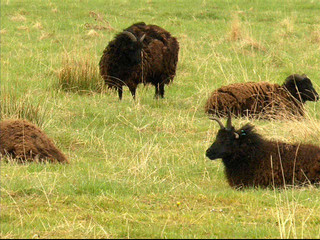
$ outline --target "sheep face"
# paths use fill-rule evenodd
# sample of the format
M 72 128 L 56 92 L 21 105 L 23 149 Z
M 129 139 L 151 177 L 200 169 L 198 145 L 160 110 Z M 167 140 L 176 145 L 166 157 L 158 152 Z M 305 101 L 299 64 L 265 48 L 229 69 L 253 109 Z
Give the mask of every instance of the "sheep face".
M 317 92 L 315 90 L 309 78 L 304 78 L 304 79 L 298 82 L 297 85 L 298 89 L 301 96 L 304 101 L 317 101 L 319 100 L 319 96 Z
M 209 119 L 217 121 L 220 126 L 220 130 L 219 130 L 215 141 L 211 146 L 206 152 L 206 156 L 211 160 L 214 160 L 218 158 L 226 158 L 233 154 L 234 149 L 237 149 L 239 145 L 239 141 L 238 141 L 240 137 L 239 133 L 236 132 L 234 127 L 231 124 L 231 115 L 229 111 L 228 114 L 228 119 L 225 127 L 218 118 L 211 118 Z
M 145 35 L 143 35 L 139 40 L 133 33 L 126 31 L 120 34 L 122 39 L 125 38 L 125 41 L 121 41 L 122 44 L 120 44 L 119 54 L 124 57 L 126 63 L 129 65 L 135 65 L 140 64 L 142 60 L 142 56 L 143 42 Z
M 301 75 L 296 74 L 289 76 L 286 80 L 284 86 L 288 89 L 292 96 L 304 103 L 306 101 L 317 101 L 319 100 L 319 96 L 312 84 L 310 79 L 305 75 Z
M 218 122 L 220 126 L 220 130 L 219 130 L 215 141 L 206 152 L 206 156 L 211 160 L 214 160 L 219 158 L 226 159 L 231 157 L 238 152 L 240 152 L 244 149 L 249 145 L 251 146 L 261 144 L 261 139 L 260 135 L 254 132 L 254 126 L 250 124 L 245 125 L 238 130 L 236 130 L 231 124 L 231 115 L 228 111 L 228 119 L 225 127 L 218 118 L 209 118 Z
M 129 63 L 131 63 L 133 65 L 139 64 L 141 62 L 141 58 L 142 44 L 139 42 L 131 42 L 123 51 L 124 57 L 125 55 Z
M 230 129 L 228 129 L 224 128 L 219 130 L 215 141 L 206 152 L 206 155 L 210 160 L 214 160 L 220 158 L 224 158 L 228 157 L 232 155 L 233 149 L 238 147 L 238 141 L 239 137 L 238 133 L 235 132 L 234 128 Z

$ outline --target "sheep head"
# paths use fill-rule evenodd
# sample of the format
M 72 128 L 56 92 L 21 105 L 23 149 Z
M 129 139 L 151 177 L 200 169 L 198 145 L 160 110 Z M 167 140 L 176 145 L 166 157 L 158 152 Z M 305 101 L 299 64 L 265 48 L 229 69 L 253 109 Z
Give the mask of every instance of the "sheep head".
M 319 100 L 319 96 L 312 84 L 310 79 L 304 74 L 303 75 L 293 74 L 288 77 L 283 85 L 290 93 L 295 98 L 303 103 L 306 101 L 317 101 Z
M 135 65 L 141 63 L 142 58 L 141 56 L 143 45 L 143 41 L 145 38 L 145 33 L 140 39 L 131 32 L 127 31 L 123 31 L 123 32 L 119 34 L 118 39 L 121 42 L 118 55 L 119 54 L 124 58 L 129 65 Z
M 225 127 L 220 120 L 216 118 L 211 118 L 209 119 L 217 121 L 220 126 L 220 129 L 217 134 L 215 142 L 206 150 L 206 155 L 210 160 L 214 160 L 220 158 L 226 158 L 232 155 L 238 149 L 243 145 L 246 140 L 247 136 L 253 131 L 254 126 L 247 124 L 237 131 L 234 128 L 231 123 L 231 115 L 229 111 L 227 122 Z

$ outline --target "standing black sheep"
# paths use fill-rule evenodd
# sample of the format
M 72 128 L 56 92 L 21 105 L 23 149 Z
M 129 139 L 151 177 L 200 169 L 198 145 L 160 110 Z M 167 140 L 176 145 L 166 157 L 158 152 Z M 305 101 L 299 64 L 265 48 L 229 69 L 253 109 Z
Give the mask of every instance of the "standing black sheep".
M 138 83 L 150 83 L 156 87 L 155 97 L 164 97 L 164 85 L 170 83 L 173 79 L 175 75 L 178 58 L 179 45 L 177 40 L 168 32 L 159 26 L 153 25 L 147 25 L 143 22 L 134 24 L 126 29 L 122 32 L 116 35 L 115 39 L 109 43 L 104 51 L 99 64 L 100 68 L 100 73 L 108 87 L 117 89 L 120 101 L 122 99 L 123 85 L 128 86 L 134 99 Z
M 221 87 L 213 92 L 207 101 L 205 108 L 205 113 L 214 114 L 219 117 L 224 116 L 230 111 L 237 116 L 247 116 L 259 118 L 289 117 L 298 117 L 304 115 L 304 108 L 303 104 L 307 101 L 315 101 L 319 100 L 319 95 L 315 90 L 309 78 L 305 75 L 294 74 L 287 77 L 286 80 L 282 86 L 265 82 L 253 83 L 255 82 L 241 83 L 237 83 Z
M 253 131 L 254 127 L 248 123 L 240 129 L 236 131 L 231 124 L 231 118 L 230 114 L 225 128 L 218 118 L 211 118 L 219 123 L 221 128 L 218 132 L 216 140 L 206 152 L 206 155 L 211 161 L 221 157 L 225 167 L 225 171 L 229 184 L 233 187 L 237 188 L 255 186 L 265 187 L 269 186 L 282 187 L 287 184 L 302 184 L 306 183 L 315 184 L 320 184 L 320 148 L 316 146 L 308 144 L 291 144 L 266 140 Z

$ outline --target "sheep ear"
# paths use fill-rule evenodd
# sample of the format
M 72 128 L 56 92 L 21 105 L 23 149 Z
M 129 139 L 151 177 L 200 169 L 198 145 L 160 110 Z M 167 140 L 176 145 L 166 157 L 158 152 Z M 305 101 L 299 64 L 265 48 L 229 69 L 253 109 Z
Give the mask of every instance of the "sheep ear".
M 235 132 L 234 131 L 235 139 L 239 139 L 239 134 Z
M 142 43 L 146 35 L 145 33 L 140 39 L 139 41 Z

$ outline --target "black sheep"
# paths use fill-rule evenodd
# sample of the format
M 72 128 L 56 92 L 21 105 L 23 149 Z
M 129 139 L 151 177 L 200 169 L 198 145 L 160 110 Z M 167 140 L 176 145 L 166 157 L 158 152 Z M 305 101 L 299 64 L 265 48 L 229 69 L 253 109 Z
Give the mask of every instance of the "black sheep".
M 211 118 L 219 123 L 221 129 L 219 130 L 215 141 L 206 152 L 206 155 L 211 161 L 221 157 L 225 168 L 225 172 L 230 186 L 237 188 L 258 186 L 263 187 L 273 186 L 276 187 L 283 187 L 286 185 L 300 185 L 305 183 L 316 184 L 320 184 L 320 148 L 314 145 L 297 143 L 292 144 L 276 141 L 271 141 L 263 139 L 260 135 L 254 132 L 254 126 L 247 124 L 237 131 L 231 124 L 231 117 L 229 114 L 226 127 L 216 118 Z
M 205 113 L 214 114 L 220 117 L 226 116 L 230 110 L 235 116 L 247 116 L 257 118 L 282 118 L 299 117 L 304 116 L 304 103 L 307 101 L 315 101 L 319 100 L 319 96 L 313 87 L 310 79 L 305 75 L 295 74 L 288 76 L 282 86 L 265 82 L 260 82 L 256 83 L 252 82 L 242 83 L 237 83 L 221 87 L 213 92 L 207 101 L 205 108 Z
M 99 63 L 100 69 L 100 73 L 108 87 L 117 89 L 120 101 L 122 99 L 123 85 L 128 86 L 133 97 L 135 98 L 137 84 L 142 83 L 146 84 L 150 83 L 156 87 L 155 97 L 164 97 L 164 85 L 170 83 L 175 76 L 178 59 L 179 44 L 175 37 L 172 37 L 170 33 L 158 26 L 154 25 L 147 25 L 143 22 L 134 24 L 126 29 L 122 32 L 116 35 L 115 39 L 110 42 L 104 51 Z

